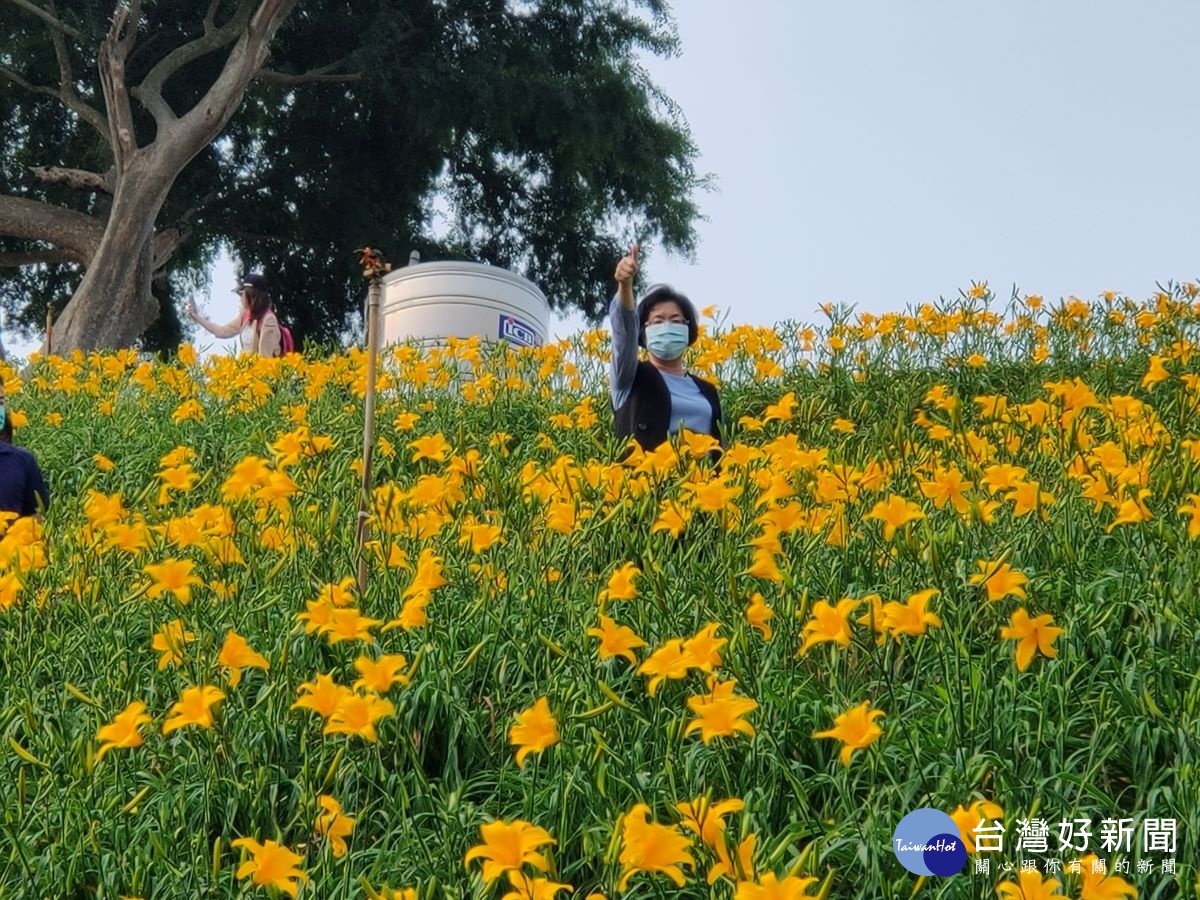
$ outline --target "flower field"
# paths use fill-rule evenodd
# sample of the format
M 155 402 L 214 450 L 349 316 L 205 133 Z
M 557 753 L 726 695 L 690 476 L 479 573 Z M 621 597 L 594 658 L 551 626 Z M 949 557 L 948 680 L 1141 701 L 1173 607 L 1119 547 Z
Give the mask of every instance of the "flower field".
M 629 898 L 1200 897 L 1200 306 L 1195 285 L 1172 285 L 1147 301 L 1014 298 L 1005 308 L 980 284 L 954 303 L 877 317 L 829 307 L 822 326 L 730 327 L 710 317 L 690 363 L 721 386 L 727 446 L 718 469 L 708 460 L 711 439 L 695 435 L 622 460 L 608 409 L 606 330 L 536 350 L 508 351 L 459 340 L 440 350 L 388 349 L 379 398 L 366 592 L 355 583 L 365 357 L 198 358 L 187 345 L 169 364 L 124 353 L 34 360 L 24 373 L 0 366 L 19 443 L 35 450 L 53 496 L 47 518 L 0 523 L 0 897 Z M 970 853 L 960 875 L 910 875 L 891 850 L 897 822 L 922 806 L 951 814 Z M 1105 846 L 1120 821 L 1131 822 L 1125 845 Z

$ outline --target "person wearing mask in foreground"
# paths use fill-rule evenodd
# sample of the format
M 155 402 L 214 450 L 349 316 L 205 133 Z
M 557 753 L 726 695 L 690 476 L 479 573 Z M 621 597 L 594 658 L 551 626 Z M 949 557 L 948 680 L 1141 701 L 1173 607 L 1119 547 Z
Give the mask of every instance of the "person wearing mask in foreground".
M 23 516 L 39 514 L 49 507 L 50 499 L 49 492 L 35 457 L 30 451 L 12 444 L 13 425 L 11 415 L 6 409 L 4 392 L 0 387 L 0 518 L 5 512 Z
M 241 352 L 271 357 L 282 355 L 282 338 L 280 325 L 271 303 L 269 283 L 262 274 L 252 273 L 245 276 L 240 289 L 242 309 L 238 317 L 225 325 L 212 322 L 200 314 L 193 299 L 189 297 L 188 316 L 210 333 L 219 338 L 229 338 L 240 336 Z
M 623 441 L 633 437 L 644 451 L 652 451 L 683 427 L 694 433 L 710 434 L 721 444 L 721 407 L 715 385 L 685 371 L 683 355 L 698 337 L 697 313 L 689 298 L 667 285 L 654 285 L 635 307 L 632 283 L 638 269 L 638 247 L 635 243 L 614 270 L 618 290 L 609 307 L 613 338 L 613 353 L 610 371 L 610 387 L 617 437 Z M 648 361 L 638 359 L 638 345 L 648 348 Z

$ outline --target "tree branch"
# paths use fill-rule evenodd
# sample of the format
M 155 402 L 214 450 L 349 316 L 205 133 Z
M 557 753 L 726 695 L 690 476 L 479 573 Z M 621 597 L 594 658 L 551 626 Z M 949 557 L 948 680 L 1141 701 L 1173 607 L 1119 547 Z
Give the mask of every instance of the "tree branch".
M 160 128 L 177 119 L 175 114 L 162 96 L 162 90 L 167 80 L 184 66 L 235 41 L 250 21 L 253 10 L 253 0 L 241 0 L 232 17 L 220 26 L 215 26 L 215 19 L 218 3 L 213 2 L 205 16 L 203 35 L 174 49 L 156 64 L 131 94 L 153 115 Z
M 60 71 L 59 97 L 66 106 L 74 111 L 97 130 L 105 141 L 109 139 L 107 123 L 101 113 L 81 98 L 76 90 L 73 69 L 63 31 L 50 27 L 50 33 Z M 57 16 L 57 8 L 52 0 L 49 9 L 52 14 Z
M 63 33 L 51 27 L 51 37 L 60 71 L 60 88 L 64 90 L 73 90 L 74 79 Z M 52 12 L 56 12 L 53 0 L 51 0 L 50 8 Z
M 290 236 L 265 234 L 247 231 L 234 227 L 228 227 L 227 231 L 230 236 L 252 243 L 269 243 L 282 244 L 289 247 L 294 247 L 323 252 L 328 252 L 328 246 L 310 241 L 303 241 Z
M 59 249 L 47 249 L 43 250 L 0 252 L 0 268 L 16 268 L 40 264 L 57 264 L 70 263 L 81 264 L 74 254 L 68 251 Z
M 362 73 L 327 73 L 322 70 L 330 67 L 323 67 L 306 73 L 296 74 L 285 73 L 267 69 L 260 70 L 255 77 L 256 81 L 288 86 L 316 82 L 326 82 L 341 83 L 358 81 L 362 79 Z
M 116 9 L 111 26 L 99 48 L 99 70 L 105 100 L 112 124 L 110 143 L 112 147 L 118 178 L 124 170 L 128 159 L 138 149 L 131 106 L 125 80 L 125 61 L 131 45 L 122 33 L 131 11 L 129 7 L 121 5 Z M 136 21 L 131 32 L 136 37 Z M 140 9 L 140 4 L 135 0 L 135 5 Z
M 65 34 L 76 40 L 83 41 L 83 35 L 76 29 L 63 22 L 52 13 L 45 10 L 28 0 L 8 0 L 14 5 L 34 15 L 43 21 L 54 31 L 61 34 Z
M 47 96 L 62 100 L 62 98 L 58 90 L 47 86 L 36 85 L 26 80 L 18 73 L 14 70 L 4 65 L 0 65 L 0 75 L 30 92 Z
M 194 230 L 191 223 L 196 214 L 203 209 L 217 197 L 217 191 L 210 191 L 194 206 L 182 213 L 176 221 L 156 232 L 152 240 L 153 270 L 156 275 L 163 270 L 166 264 L 178 249 L 192 234 Z
M 127 59 L 130 52 L 136 42 L 140 21 L 142 0 L 131 0 L 126 21 L 128 28 L 124 35 L 120 38 L 121 43 L 122 59 Z
M 337 73 L 336 70 L 346 66 L 351 60 L 353 56 L 349 55 L 323 66 L 315 68 L 303 73 L 286 73 L 264 68 L 255 75 L 255 80 L 277 84 L 292 85 L 313 82 L 344 82 L 361 80 L 363 73 Z
M 89 265 L 99 245 L 104 229 L 102 224 L 92 216 L 42 202 L 9 195 L 0 195 L 0 236 L 46 242 L 69 254 L 70 259 L 85 266 Z
M 191 226 L 181 221 L 170 226 L 156 233 L 152 239 L 153 271 L 156 273 L 162 270 L 181 245 L 192 235 L 193 231 Z
M 163 143 L 163 152 L 187 152 L 189 158 L 199 152 L 222 130 L 240 103 L 250 82 L 269 56 L 269 45 L 278 30 L 294 10 L 298 0 L 260 0 L 256 9 L 232 48 L 219 75 L 202 99 L 178 121 L 179 127 L 172 128 Z
M 46 184 L 59 184 L 75 189 L 93 192 L 113 193 L 114 186 L 111 182 L 111 171 L 108 176 L 85 170 L 71 168 L 47 166 L 32 166 L 27 169 L 37 181 Z
M 104 140 L 109 141 L 110 137 L 106 121 L 101 113 L 80 99 L 73 91 L 66 96 L 61 89 L 31 83 L 14 70 L 6 66 L 0 65 L 0 77 L 8 80 L 32 93 L 57 99 L 100 133 Z
M 204 27 L 206 32 L 215 27 L 215 18 L 221 4 L 221 0 L 210 0 L 210 4 L 203 21 Z

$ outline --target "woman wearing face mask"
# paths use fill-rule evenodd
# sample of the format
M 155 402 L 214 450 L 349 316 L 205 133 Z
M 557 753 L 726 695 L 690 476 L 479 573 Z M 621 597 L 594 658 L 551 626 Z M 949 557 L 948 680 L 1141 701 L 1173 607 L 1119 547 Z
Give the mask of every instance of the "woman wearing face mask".
M 683 353 L 698 338 L 697 312 L 686 296 L 665 285 L 654 285 L 635 308 L 632 283 L 638 269 L 638 247 L 634 243 L 629 254 L 618 263 L 615 273 L 618 289 L 609 309 L 613 335 L 613 355 L 610 372 L 610 389 L 615 418 L 615 435 L 623 441 L 632 436 L 645 451 L 653 450 L 683 427 L 694 433 L 710 434 L 720 442 L 721 407 L 714 385 L 684 371 Z M 648 361 L 638 361 L 638 345 L 648 348 Z

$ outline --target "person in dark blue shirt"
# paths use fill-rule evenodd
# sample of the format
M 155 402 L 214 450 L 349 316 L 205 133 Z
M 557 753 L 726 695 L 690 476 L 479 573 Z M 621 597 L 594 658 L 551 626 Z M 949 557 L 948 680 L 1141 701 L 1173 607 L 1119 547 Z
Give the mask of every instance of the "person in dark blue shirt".
M 22 516 L 34 515 L 49 507 L 50 501 L 49 492 L 38 464 L 33 454 L 23 448 L 12 445 L 12 421 L 3 404 L 3 399 L 0 395 L 0 414 L 3 423 L 0 427 L 0 512 L 7 511 Z

